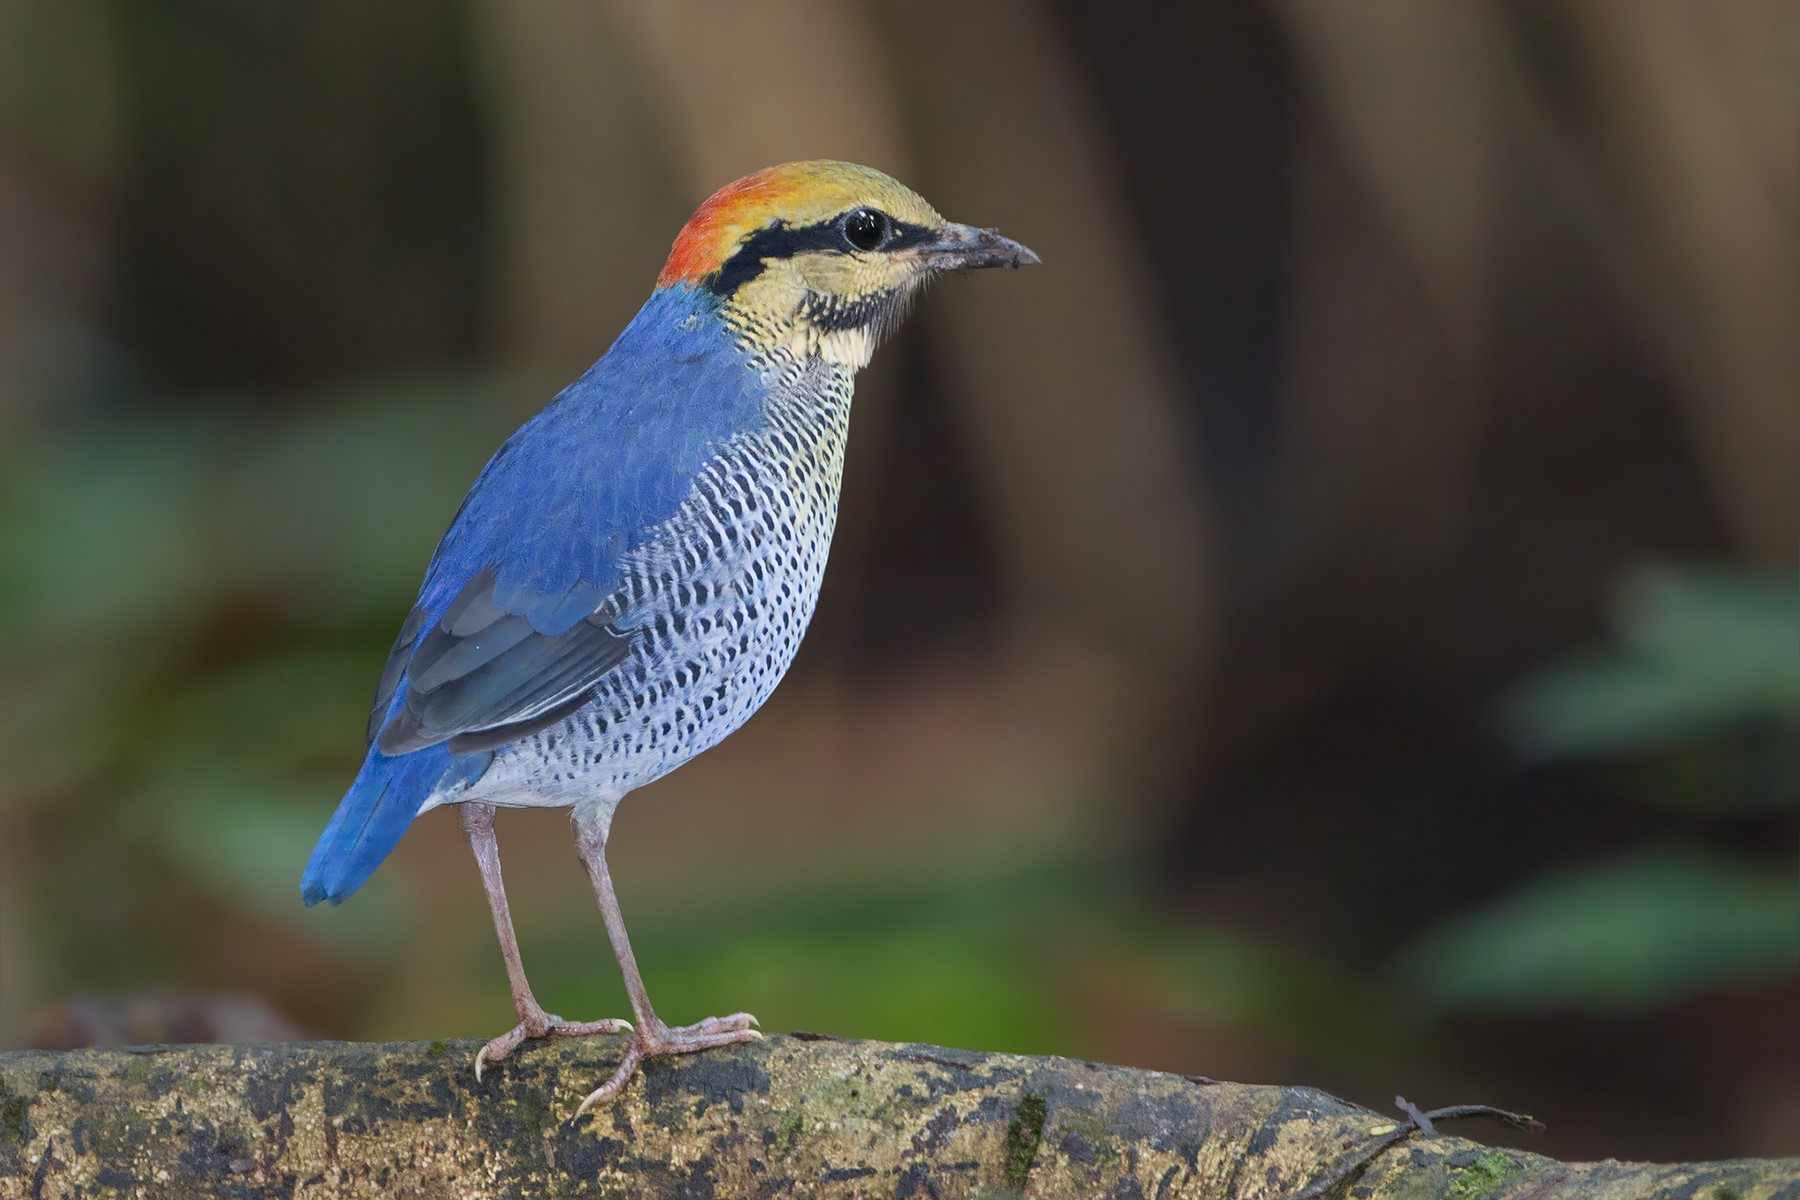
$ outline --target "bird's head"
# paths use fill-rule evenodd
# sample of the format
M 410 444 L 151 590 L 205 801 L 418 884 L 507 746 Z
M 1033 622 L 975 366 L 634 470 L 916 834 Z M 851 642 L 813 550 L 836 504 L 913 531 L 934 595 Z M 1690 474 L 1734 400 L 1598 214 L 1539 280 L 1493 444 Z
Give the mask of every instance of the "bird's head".
M 821 160 L 785 164 L 759 171 L 720 189 L 702 204 L 677 237 L 657 285 L 705 289 L 717 297 L 727 318 L 755 340 L 787 346 L 799 355 L 828 357 L 854 369 L 865 366 L 877 343 L 899 322 L 920 284 L 941 271 L 1038 263 L 1031 250 L 994 232 L 947 221 L 919 196 L 880 171 L 849 163 Z

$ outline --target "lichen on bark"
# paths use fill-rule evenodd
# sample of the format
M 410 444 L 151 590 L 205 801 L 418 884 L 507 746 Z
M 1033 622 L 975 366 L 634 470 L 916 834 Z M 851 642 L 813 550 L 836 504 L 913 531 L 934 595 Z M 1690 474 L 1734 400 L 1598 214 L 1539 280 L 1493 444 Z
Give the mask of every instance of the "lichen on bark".
M 608 1039 L 530 1047 L 476 1082 L 470 1066 L 477 1042 L 200 1046 L 0 1055 L 0 1199 L 70 1196 L 192 1200 L 197 1197 L 763 1197 L 1268 1197 L 1301 1195 L 1351 1167 L 1325 1195 L 1380 1198 L 1651 1200 L 1674 1196 L 1766 1200 L 1800 1195 L 1800 1159 L 1676 1165 L 1568 1164 L 1442 1135 L 1395 1138 L 1396 1121 L 1310 1089 L 1244 1086 L 1074 1061 L 801 1036 L 653 1063 L 618 1102 L 577 1123 L 567 1119 L 588 1089 L 608 1074 L 620 1047 Z

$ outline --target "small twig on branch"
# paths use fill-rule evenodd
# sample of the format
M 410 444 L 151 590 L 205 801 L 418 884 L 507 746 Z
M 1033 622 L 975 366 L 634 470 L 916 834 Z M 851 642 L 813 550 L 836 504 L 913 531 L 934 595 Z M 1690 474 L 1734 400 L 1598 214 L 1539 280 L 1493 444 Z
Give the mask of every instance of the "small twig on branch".
M 1492 1119 L 1518 1130 L 1541 1134 L 1546 1126 L 1531 1117 L 1484 1105 L 1456 1105 L 1425 1112 L 1398 1094 L 1395 1099 L 1396 1107 L 1408 1118 L 1407 1123 L 1375 1135 L 1336 1161 L 1330 1170 L 1293 1196 L 1291 1200 L 1318 1200 L 1361 1173 L 1378 1157 L 1394 1146 L 1417 1134 L 1432 1137 L 1438 1134 L 1433 1122 L 1477 1118 Z

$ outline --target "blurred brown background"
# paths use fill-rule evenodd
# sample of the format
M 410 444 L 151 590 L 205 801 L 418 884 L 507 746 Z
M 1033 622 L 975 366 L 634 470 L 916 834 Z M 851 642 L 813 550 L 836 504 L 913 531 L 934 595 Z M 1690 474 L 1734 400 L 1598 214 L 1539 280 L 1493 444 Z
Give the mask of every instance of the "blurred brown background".
M 778 697 L 734 739 L 624 806 L 613 858 L 647 981 L 672 1021 L 747 1007 L 772 1027 L 1066 1054 L 1249 1080 L 1314 1083 L 1368 1104 L 1489 1101 L 1547 1119 L 1546 1153 L 1654 1158 L 1800 1153 L 1800 885 L 1796 885 L 1800 483 L 1800 28 L 1792 3 L 1688 0 L 1137 6 L 1028 1 L 723 5 L 315 0 L 9 1 L 0 19 L 0 1044 L 290 1036 L 413 1038 L 500 1032 L 513 1018 L 475 873 L 448 813 L 424 818 L 373 883 L 340 910 L 302 909 L 297 875 L 358 759 L 368 693 L 436 537 L 493 446 L 604 348 L 644 297 L 679 224 L 713 187 L 772 161 L 830 155 L 886 168 L 955 219 L 998 226 L 1041 252 L 1043 268 L 943 282 L 864 376 L 833 568 L 811 637 Z M 619 1012 L 625 998 L 560 818 L 507 813 L 499 826 L 528 968 L 547 1007 L 578 1019 Z

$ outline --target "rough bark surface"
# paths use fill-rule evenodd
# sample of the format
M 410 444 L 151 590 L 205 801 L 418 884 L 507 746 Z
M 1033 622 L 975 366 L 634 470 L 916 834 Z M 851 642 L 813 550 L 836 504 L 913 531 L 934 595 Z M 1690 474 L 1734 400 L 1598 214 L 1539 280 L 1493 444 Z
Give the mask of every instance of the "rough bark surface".
M 1674 1198 L 1701 1200 L 1800 1200 L 1800 1159 L 1669 1165 L 1563 1163 L 1439 1134 L 1396 1137 L 1397 1121 L 1310 1089 L 1236 1085 L 1081 1062 L 796 1035 L 653 1064 L 619 1102 L 576 1124 L 567 1117 L 618 1058 L 616 1039 L 529 1047 L 476 1082 L 470 1065 L 478 1042 L 200 1046 L 0 1055 L 0 1198 L 131 1197 L 178 1200 L 206 1197 L 917 1197 L 1336 1197 L 1476 1200 Z

